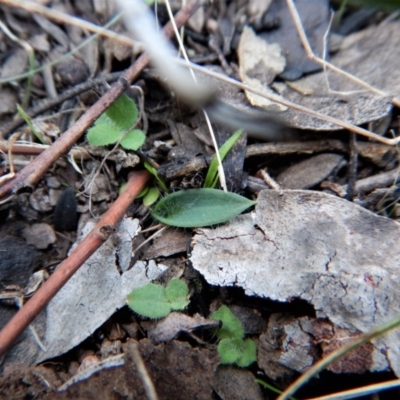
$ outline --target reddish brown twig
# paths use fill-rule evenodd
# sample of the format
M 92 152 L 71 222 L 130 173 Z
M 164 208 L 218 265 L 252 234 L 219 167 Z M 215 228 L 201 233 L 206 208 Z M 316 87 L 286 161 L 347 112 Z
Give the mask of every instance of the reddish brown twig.
M 12 179 L 0 187 L 0 199 L 11 192 L 15 193 L 19 189 L 25 187 L 30 187 L 35 186 L 45 172 L 53 165 L 58 158 L 69 150 L 72 146 L 104 111 L 122 94 L 126 87 L 126 82 L 130 82 L 136 78 L 140 73 L 149 63 L 149 57 L 143 53 L 137 60 L 126 72 L 123 77 L 112 86 L 92 107 L 88 109 L 76 123 L 56 140 L 53 145 L 43 152 Z M 191 14 L 198 6 L 198 1 L 194 1 L 176 14 L 175 21 L 178 27 L 182 26 L 189 18 Z M 164 27 L 164 33 L 170 37 L 173 35 L 173 28 L 170 22 Z
M 0 356 L 4 354 L 5 352 L 40 312 L 80 267 L 108 238 L 113 231 L 115 225 L 123 215 L 128 207 L 145 186 L 151 175 L 146 171 L 140 171 L 131 173 L 125 190 L 116 200 L 93 229 L 70 255 L 67 259 L 63 261 L 57 269 L 38 291 L 34 295 L 17 313 L 7 324 L 0 333 Z

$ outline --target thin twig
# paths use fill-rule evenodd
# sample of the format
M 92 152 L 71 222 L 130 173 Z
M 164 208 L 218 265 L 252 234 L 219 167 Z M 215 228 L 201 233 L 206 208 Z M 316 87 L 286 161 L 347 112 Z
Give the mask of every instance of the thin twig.
M 74 250 L 67 259 L 62 262 L 57 269 L 43 285 L 23 307 L 15 315 L 0 332 L 0 358 L 5 352 L 38 314 L 90 256 L 106 241 L 113 231 L 116 224 L 123 215 L 128 207 L 143 189 L 151 176 L 149 172 L 145 171 L 135 172 L 130 174 L 125 190 L 116 200 L 93 229 Z

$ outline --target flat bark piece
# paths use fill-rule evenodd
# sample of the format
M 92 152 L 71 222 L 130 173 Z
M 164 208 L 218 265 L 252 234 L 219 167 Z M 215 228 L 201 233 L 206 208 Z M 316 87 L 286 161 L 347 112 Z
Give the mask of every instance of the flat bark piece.
M 154 259 L 160 257 L 167 257 L 179 253 L 187 251 L 189 239 L 191 235 L 187 231 L 176 229 L 167 229 L 154 239 L 153 243 L 146 251 L 144 255 L 144 259 Z
M 286 62 L 280 46 L 276 43 L 269 43 L 257 36 L 251 28 L 245 27 L 242 32 L 238 48 L 239 68 L 239 74 L 242 81 L 252 87 L 261 90 L 272 91 L 267 87 L 272 83 L 276 76 L 283 72 Z M 284 106 L 248 91 L 244 91 L 251 105 L 262 107 L 272 111 L 284 111 L 288 108 Z
M 312 95 L 304 95 L 289 88 L 283 93 L 283 97 L 298 104 L 351 123 L 355 125 L 359 125 L 385 117 L 391 110 L 391 96 L 400 96 L 400 72 L 396 65 L 400 57 L 400 50 L 397 39 L 400 34 L 400 21 L 381 24 L 350 35 L 345 38 L 338 53 L 332 57 L 332 64 L 349 72 L 373 86 L 388 93 L 388 97 L 383 97 L 373 94 L 354 82 L 343 76 L 328 70 L 327 75 L 323 72 L 308 76 L 300 80 L 301 85 L 308 88 Z M 291 125 L 302 129 L 335 130 L 342 128 L 297 112 L 293 110 L 280 114 Z M 328 76 L 330 88 L 327 87 L 326 76 Z
M 227 366 L 218 366 L 213 383 L 213 388 L 221 399 L 226 400 L 240 400 L 244 399 L 251 400 L 259 400 L 264 399 L 260 386 L 255 381 L 255 376 L 248 370 Z
M 314 306 L 318 318 L 326 318 L 339 327 L 353 331 L 367 332 L 399 315 L 400 294 L 398 290 L 400 254 L 399 245 L 400 225 L 392 220 L 380 217 L 350 202 L 319 192 L 294 190 L 280 191 L 266 190 L 260 192 L 255 212 L 239 216 L 223 226 L 212 229 L 199 229 L 193 240 L 192 264 L 211 285 L 242 287 L 248 295 L 254 295 L 280 301 L 289 301 L 294 298 L 306 300 Z M 374 368 L 382 371 L 388 364 L 400 377 L 400 331 L 394 331 L 375 341 Z
M 285 189 L 308 189 L 318 184 L 328 177 L 339 164 L 343 160 L 343 156 L 341 155 L 330 153 L 325 153 L 307 159 L 290 167 L 287 169 L 277 177 L 277 182 Z
M 129 270 L 121 274 L 116 262 L 117 258 L 121 261 L 128 263 L 131 257 L 121 255 L 121 246 L 126 240 L 126 233 L 129 237 L 133 236 L 133 231 L 139 232 L 138 221 L 126 217 L 118 224 L 115 235 L 107 240 L 74 275 L 50 302 L 46 309 L 46 330 L 44 343 L 48 351 L 40 353 L 36 363 L 60 355 L 82 342 L 100 326 L 118 309 L 125 305 L 125 298 L 133 289 L 144 285 L 157 278 L 166 268 L 160 264 L 158 266 L 153 260 L 147 263 L 139 261 Z M 84 228 L 81 240 L 93 227 L 95 222 L 89 222 Z M 126 248 L 130 253 L 132 249 Z

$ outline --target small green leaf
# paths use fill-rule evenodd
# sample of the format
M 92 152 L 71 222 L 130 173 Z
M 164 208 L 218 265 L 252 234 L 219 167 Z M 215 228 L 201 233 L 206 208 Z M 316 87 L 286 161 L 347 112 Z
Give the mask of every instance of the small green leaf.
M 146 188 L 147 190 L 143 197 L 143 204 L 147 207 L 148 207 L 155 203 L 159 197 L 160 196 L 160 192 L 158 188 L 156 187 L 152 187 L 150 188 Z
M 188 287 L 186 283 L 174 277 L 168 284 L 166 288 L 166 294 L 171 304 L 171 310 L 181 310 L 185 308 L 190 302 L 189 297 L 189 292 Z
M 210 164 L 204 183 L 204 188 L 214 188 L 218 181 L 218 161 L 216 156 L 214 156 Z M 221 161 L 223 161 L 227 154 L 236 143 L 240 137 L 243 131 L 242 130 L 238 130 L 221 146 L 219 150 Z
M 237 362 L 241 356 L 241 352 L 240 347 L 242 340 L 237 338 L 233 339 L 224 339 L 219 342 L 217 349 L 220 356 L 220 360 L 221 364 L 233 364 Z
M 217 348 L 218 352 L 220 356 L 220 360 L 221 364 L 231 364 L 236 363 L 240 367 L 246 368 L 257 360 L 257 351 L 255 342 L 253 340 L 249 339 L 244 340 L 239 338 L 227 338 L 220 341 Z
M 88 142 L 92 146 L 105 146 L 116 143 L 120 139 L 121 135 L 121 131 L 118 130 L 115 126 L 111 125 L 103 124 L 99 124 L 101 125 L 96 125 L 88 130 L 87 135 Z
M 240 346 L 240 357 L 236 360 L 236 364 L 240 367 L 244 367 L 243 368 L 247 367 L 252 364 L 257 360 L 257 350 L 256 345 L 254 341 L 250 339 L 245 339 L 247 340 L 242 340 Z
M 136 105 L 134 101 L 127 96 L 122 94 L 99 118 L 95 123 L 95 125 L 104 123 L 109 124 L 113 124 L 121 130 L 119 131 L 123 131 L 132 127 L 137 120 L 138 116 L 138 110 Z
M 244 329 L 241 323 L 238 318 L 234 315 L 228 307 L 223 305 L 217 310 L 211 314 L 210 318 L 216 320 L 222 321 L 222 327 L 217 330 L 216 334 L 219 339 L 236 338 L 242 339 L 244 336 Z
M 164 287 L 150 283 L 142 287 L 133 290 L 127 297 L 127 302 L 130 308 L 138 314 L 147 317 L 155 319 L 161 318 L 169 314 L 171 310 L 171 306 Z
M 243 211 L 256 203 L 246 198 L 234 193 L 228 193 L 220 190 L 219 189 L 192 189 L 176 192 L 168 195 L 159 201 L 152 212 L 152 216 L 159 221 L 168 225 L 179 227 L 201 227 L 213 225 L 225 222 L 240 214 Z
M 138 129 L 134 129 L 125 134 L 123 138 L 120 143 L 122 147 L 128 150 L 136 150 L 140 148 L 144 143 L 146 138 L 144 133 L 142 130 Z

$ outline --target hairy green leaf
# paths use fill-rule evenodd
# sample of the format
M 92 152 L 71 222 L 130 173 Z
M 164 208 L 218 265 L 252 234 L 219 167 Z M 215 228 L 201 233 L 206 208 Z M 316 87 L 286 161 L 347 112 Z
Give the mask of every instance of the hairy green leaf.
M 127 297 L 127 302 L 130 308 L 138 314 L 150 318 L 156 319 L 164 317 L 171 312 L 171 306 L 164 287 L 150 283 L 142 287 L 133 290 Z
M 241 356 L 241 351 L 240 346 L 243 339 L 235 338 L 233 339 L 224 339 L 219 342 L 217 349 L 220 356 L 220 360 L 221 364 L 233 364 L 237 362 Z
M 155 203 L 159 197 L 160 196 L 160 192 L 158 188 L 156 187 L 149 187 L 151 188 L 146 188 L 145 187 L 146 191 L 143 196 L 143 204 L 147 207 L 148 207 Z M 139 194 L 138 199 L 140 196 Z
M 179 227 L 201 227 L 213 225 L 225 222 L 240 214 L 242 211 L 257 203 L 234 193 L 229 193 L 219 190 L 202 188 L 204 189 L 192 189 L 176 192 L 168 195 L 159 201 L 152 212 L 152 216 L 159 221 L 168 225 Z
M 240 346 L 240 357 L 236 360 L 236 364 L 240 367 L 244 367 L 243 368 L 247 367 L 252 364 L 257 360 L 257 350 L 256 345 L 254 341 L 250 339 L 245 339 L 247 340 L 242 340 Z
M 214 188 L 218 181 L 218 161 L 216 156 L 214 156 L 210 164 L 204 183 L 204 188 Z M 242 130 L 238 130 L 221 146 L 219 150 L 221 161 L 225 158 L 227 154 L 236 143 L 240 137 L 243 131 Z
M 172 310 L 181 310 L 185 308 L 189 303 L 189 294 L 188 287 L 186 283 L 174 277 L 168 284 L 166 288 L 166 294 L 170 302 Z
M 124 148 L 128 150 L 136 150 L 140 148 L 144 143 L 146 138 L 144 133 L 142 130 L 138 129 L 134 129 L 125 134 L 120 143 L 120 145 Z
M 112 124 L 119 128 L 121 132 L 133 126 L 133 124 L 137 121 L 138 115 L 138 110 L 136 105 L 134 101 L 127 96 L 122 94 L 99 118 L 95 123 L 95 125 L 104 123 L 108 124 Z
M 87 133 L 87 138 L 90 145 L 95 146 L 106 146 L 117 142 L 121 136 L 121 131 L 116 128 L 115 126 L 106 124 L 99 124 L 89 129 Z
M 244 335 L 244 329 L 241 323 L 235 315 L 231 311 L 227 306 L 223 305 L 217 310 L 211 314 L 210 318 L 216 320 L 222 321 L 222 327 L 217 330 L 216 334 L 219 339 L 236 338 L 242 339 Z

